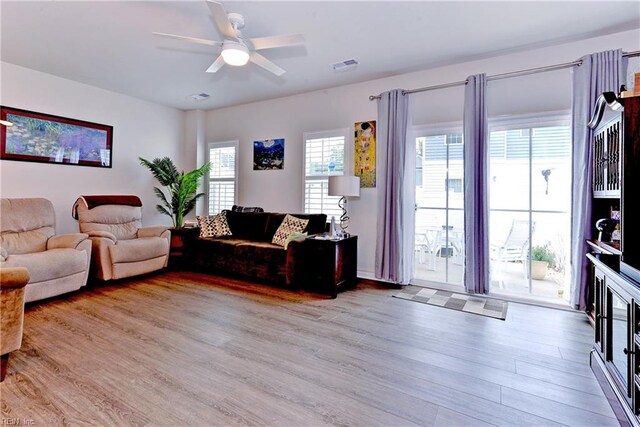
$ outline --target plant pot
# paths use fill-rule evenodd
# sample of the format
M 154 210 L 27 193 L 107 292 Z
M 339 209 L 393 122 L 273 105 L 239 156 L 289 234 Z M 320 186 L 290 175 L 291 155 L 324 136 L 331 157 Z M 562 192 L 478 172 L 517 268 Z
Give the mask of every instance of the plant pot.
M 548 262 L 542 261 L 533 260 L 531 266 L 531 278 L 535 280 L 544 280 L 547 273 L 548 267 Z M 527 263 L 526 268 L 527 278 L 529 275 L 529 267 Z

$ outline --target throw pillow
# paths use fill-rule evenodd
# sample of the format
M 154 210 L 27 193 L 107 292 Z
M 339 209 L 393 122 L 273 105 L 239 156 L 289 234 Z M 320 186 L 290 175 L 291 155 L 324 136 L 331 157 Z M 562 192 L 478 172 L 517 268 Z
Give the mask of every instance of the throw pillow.
M 284 249 L 287 249 L 290 242 L 293 241 L 304 241 L 307 237 L 308 233 L 304 232 L 303 233 L 299 232 L 292 232 L 287 238 L 284 245 Z
M 280 246 L 284 246 L 289 235 L 290 235 L 294 232 L 303 232 L 307 225 L 309 220 L 298 218 L 291 215 L 287 214 L 281 224 L 276 231 L 272 239 L 272 243 Z
M 197 216 L 197 221 L 200 228 L 200 237 L 213 237 L 230 236 L 232 233 L 227 222 L 226 213 L 223 212 L 219 214 L 211 216 Z

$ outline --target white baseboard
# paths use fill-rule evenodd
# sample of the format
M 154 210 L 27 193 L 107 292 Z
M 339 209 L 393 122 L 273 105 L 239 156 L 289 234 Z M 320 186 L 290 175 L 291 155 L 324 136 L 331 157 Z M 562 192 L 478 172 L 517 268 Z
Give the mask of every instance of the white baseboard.
M 369 271 L 358 270 L 357 273 L 357 277 L 359 278 L 373 280 L 377 280 L 374 273 Z

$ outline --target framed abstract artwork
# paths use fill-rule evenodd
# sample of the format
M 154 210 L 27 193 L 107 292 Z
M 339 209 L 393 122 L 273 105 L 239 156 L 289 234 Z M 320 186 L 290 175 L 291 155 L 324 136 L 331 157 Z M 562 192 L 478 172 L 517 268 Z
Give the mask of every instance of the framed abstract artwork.
M 283 169 L 284 165 L 284 156 L 285 138 L 280 138 L 278 139 L 269 139 L 257 141 L 254 141 L 254 157 L 253 155 L 254 170 L 274 170 Z
M 105 125 L 3 106 L 0 109 L 0 119 L 5 122 L 0 128 L 0 160 L 12 160 L 71 165 L 111 168 L 112 164 L 112 149 L 113 127 Z
M 355 132 L 354 139 L 354 175 L 360 177 L 360 188 L 376 188 L 376 121 L 375 121 L 356 122 L 354 125 Z

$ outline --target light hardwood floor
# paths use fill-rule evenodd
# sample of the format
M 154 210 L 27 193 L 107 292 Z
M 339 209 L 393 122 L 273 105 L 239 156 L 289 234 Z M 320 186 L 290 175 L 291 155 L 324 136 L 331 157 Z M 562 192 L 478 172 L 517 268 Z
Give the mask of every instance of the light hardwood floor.
M 583 314 L 510 303 L 506 322 L 391 297 L 397 290 L 379 287 L 374 282 L 361 282 L 356 289 L 342 292 L 334 299 L 193 273 L 169 272 L 115 285 L 98 286 L 26 308 L 23 348 L 13 354 L 6 381 L 0 386 L 3 426 L 8 419 L 31 420 L 38 426 L 71 425 L 207 426 L 220 425 L 314 426 L 505 425 L 555 425 L 607 426 L 619 425 L 589 367 L 588 356 L 593 331 Z

